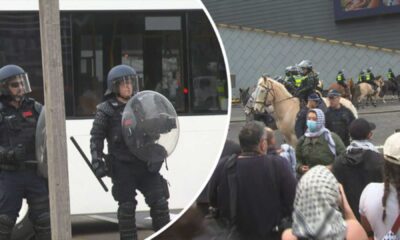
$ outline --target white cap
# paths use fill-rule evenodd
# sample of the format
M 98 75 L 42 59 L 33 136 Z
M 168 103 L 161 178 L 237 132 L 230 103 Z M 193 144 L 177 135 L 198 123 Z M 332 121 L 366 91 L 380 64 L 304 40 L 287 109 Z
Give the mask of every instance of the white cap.
M 387 138 L 384 144 L 383 151 L 385 159 L 386 160 L 390 162 L 395 164 L 400 165 L 400 133 L 395 133 L 393 134 Z

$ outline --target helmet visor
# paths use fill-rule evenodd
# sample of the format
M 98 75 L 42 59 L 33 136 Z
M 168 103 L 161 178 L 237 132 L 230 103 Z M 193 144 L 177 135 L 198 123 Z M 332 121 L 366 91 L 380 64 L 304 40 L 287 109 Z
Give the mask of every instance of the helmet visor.
M 26 94 L 31 92 L 31 89 L 29 79 L 27 73 L 25 73 L 12 77 L 6 82 L 7 86 L 11 89 L 20 89 L 22 94 Z
M 117 90 L 120 86 L 132 86 L 133 95 L 139 91 L 139 80 L 137 75 L 130 75 L 128 76 L 124 76 L 116 79 L 115 78 L 114 83 Z

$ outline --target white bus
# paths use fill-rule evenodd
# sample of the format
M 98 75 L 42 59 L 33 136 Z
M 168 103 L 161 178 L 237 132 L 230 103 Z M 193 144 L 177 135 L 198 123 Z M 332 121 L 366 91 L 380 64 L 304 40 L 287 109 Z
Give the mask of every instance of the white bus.
M 73 136 L 90 158 L 89 143 L 90 131 L 96 106 L 101 100 L 106 87 L 106 74 L 112 66 L 123 63 L 134 67 L 139 74 L 141 90 L 155 90 L 166 96 L 173 104 L 178 113 L 181 133 L 175 152 L 168 159 L 168 171 L 163 167 L 162 173 L 170 184 L 170 209 L 182 209 L 188 206 L 205 183 L 214 166 L 226 137 L 229 119 L 228 112 L 228 75 L 219 38 L 200 1 L 192 0 L 60 0 L 60 9 L 63 71 L 65 92 L 67 137 Z M 2 1 L 0 8 L 0 66 L 8 64 L 17 64 L 29 73 L 32 91 L 30 96 L 43 103 L 43 87 L 38 4 L 37 0 Z M 68 139 L 68 163 L 71 210 L 71 215 L 97 215 L 116 212 L 117 204 L 113 199 L 111 193 L 103 190 L 92 173 L 70 141 Z M 27 208 L 24 204 L 13 239 L 26 239 L 25 232 Z M 139 193 L 137 211 L 147 211 L 148 209 Z M 105 177 L 105 184 L 111 189 L 111 180 Z

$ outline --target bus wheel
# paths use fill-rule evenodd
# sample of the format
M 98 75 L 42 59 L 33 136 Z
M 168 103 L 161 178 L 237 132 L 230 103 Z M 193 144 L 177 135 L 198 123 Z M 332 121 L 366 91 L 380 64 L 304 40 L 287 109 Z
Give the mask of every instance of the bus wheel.
M 22 207 L 19 213 L 19 216 L 14 227 L 11 239 L 14 240 L 33 240 L 34 238 L 34 232 L 33 227 L 29 219 L 28 214 L 28 205 L 27 205 L 25 200 L 24 199 L 22 206 Z

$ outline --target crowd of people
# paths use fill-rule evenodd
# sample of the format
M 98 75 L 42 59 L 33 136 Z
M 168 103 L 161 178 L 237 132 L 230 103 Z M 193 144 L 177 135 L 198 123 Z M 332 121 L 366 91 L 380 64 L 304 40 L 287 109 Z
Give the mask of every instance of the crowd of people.
M 223 238 L 219 235 L 218 239 L 282 239 L 286 240 L 299 239 L 399 239 L 400 235 L 397 231 L 400 225 L 400 133 L 392 134 L 385 142 L 382 155 L 370 141 L 376 126 L 365 119 L 348 115 L 346 110 L 337 115 L 344 115 L 342 120 L 332 118 L 325 120 L 331 113 L 336 116 L 341 106 L 330 106 L 326 112 L 316 107 L 318 99 L 311 95 L 307 104 L 309 108 L 306 112 L 305 128 L 294 150 L 286 144 L 278 147 L 273 131 L 259 122 L 248 122 L 241 130 L 238 137 L 240 145 L 232 148 L 232 142 L 228 143 L 235 152 L 225 152 L 214 173 L 209 186 L 209 198 L 212 211 L 217 222 L 225 229 Z M 332 92 L 330 101 L 334 102 L 339 96 L 336 92 Z M 338 128 L 342 123 L 345 128 Z M 337 127 L 327 128 L 332 125 Z

